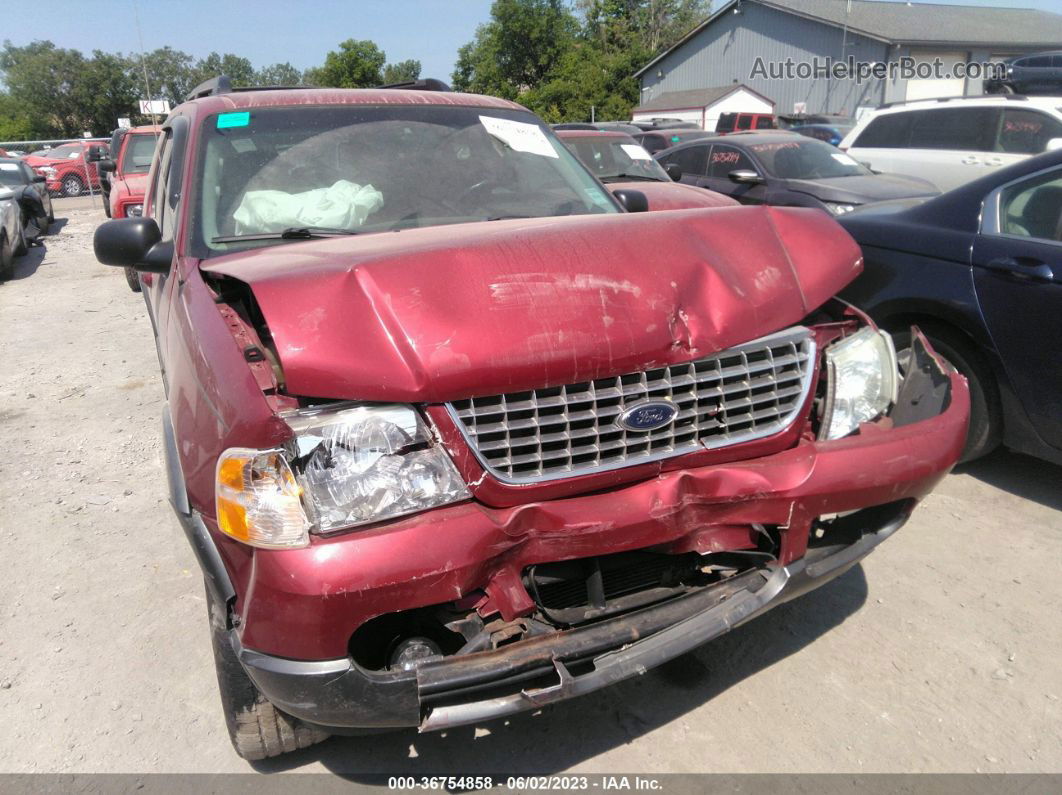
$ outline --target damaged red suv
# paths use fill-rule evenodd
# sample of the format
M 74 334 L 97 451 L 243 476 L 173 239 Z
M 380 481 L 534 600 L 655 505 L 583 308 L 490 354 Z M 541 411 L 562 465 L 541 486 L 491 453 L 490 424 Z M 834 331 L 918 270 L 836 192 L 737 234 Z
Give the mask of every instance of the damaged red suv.
M 856 243 L 823 212 L 758 206 L 631 213 L 646 203 L 632 192 L 609 194 L 537 117 L 514 103 L 489 97 L 423 90 L 230 90 L 222 78 L 198 89 L 167 118 L 151 170 L 144 217 L 109 221 L 95 233 L 99 261 L 138 269 L 156 336 L 167 400 L 163 423 L 172 502 L 205 574 L 221 700 L 238 753 L 253 760 L 307 746 L 327 736 L 383 728 L 446 729 L 564 700 L 643 673 L 844 572 L 898 529 L 957 460 L 969 415 L 967 386 L 916 334 L 911 361 L 899 373 L 890 338 L 835 296 L 862 268 Z

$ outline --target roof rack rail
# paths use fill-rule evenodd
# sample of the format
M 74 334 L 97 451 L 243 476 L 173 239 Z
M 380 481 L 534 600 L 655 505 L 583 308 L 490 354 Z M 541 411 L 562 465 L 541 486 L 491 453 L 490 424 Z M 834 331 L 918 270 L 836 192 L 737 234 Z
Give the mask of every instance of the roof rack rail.
M 1029 97 L 1025 95 L 1011 94 L 985 94 L 981 95 L 970 95 L 947 97 L 913 99 L 888 102 L 880 104 L 875 108 L 878 110 L 910 104 L 922 102 L 933 102 L 942 103 L 954 101 L 994 99 L 1002 99 L 1010 101 L 1028 101 Z
M 232 91 L 230 78 L 226 75 L 219 75 L 198 85 L 185 97 L 185 102 L 204 97 L 230 93 Z
M 450 86 L 441 80 L 433 78 L 424 78 L 420 79 L 378 86 L 377 88 L 384 89 L 391 89 L 414 90 L 428 91 L 451 92 Z

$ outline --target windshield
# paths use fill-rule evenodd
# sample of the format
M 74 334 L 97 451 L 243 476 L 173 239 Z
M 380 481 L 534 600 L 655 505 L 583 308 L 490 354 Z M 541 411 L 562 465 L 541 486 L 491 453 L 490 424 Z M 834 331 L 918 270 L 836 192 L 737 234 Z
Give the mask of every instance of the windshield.
M 624 179 L 642 179 L 658 181 L 670 181 L 664 169 L 652 159 L 648 152 L 631 137 L 601 137 L 576 137 L 563 139 L 566 144 L 597 178 L 603 181 L 620 181 Z
M 126 145 L 120 169 L 121 173 L 147 173 L 150 169 L 156 142 L 155 136 L 151 134 L 137 134 L 132 136 Z
M 195 233 L 204 255 L 271 243 L 267 240 L 231 239 L 308 228 L 364 234 L 446 224 L 512 218 L 619 212 L 619 206 L 542 123 L 525 111 L 434 105 L 362 106 L 358 105 L 300 108 L 266 108 L 221 114 L 204 121 L 199 163 L 200 178 Z
M 65 146 L 61 146 L 46 150 L 43 150 L 33 153 L 35 156 L 53 159 L 60 159 L 76 157 L 81 154 L 81 147 L 76 145 L 69 145 Z
M 26 184 L 27 180 L 20 168 L 18 163 L 10 162 L 0 162 L 0 185 L 11 187 L 20 186 Z
M 759 160 L 769 175 L 783 179 L 822 179 L 853 176 L 864 176 L 872 173 L 848 155 L 831 145 L 814 140 L 803 139 L 799 141 L 771 142 L 749 144 L 748 148 Z

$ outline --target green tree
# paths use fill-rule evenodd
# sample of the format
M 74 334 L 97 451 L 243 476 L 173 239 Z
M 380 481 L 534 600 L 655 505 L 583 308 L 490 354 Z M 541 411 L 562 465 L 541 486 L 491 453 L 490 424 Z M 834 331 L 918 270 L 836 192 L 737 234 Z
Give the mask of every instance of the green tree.
M 143 59 L 148 75 L 148 82 L 152 94 L 151 98 L 144 96 L 143 83 L 143 70 L 138 57 L 136 65 L 136 80 L 141 93 L 141 98 L 150 99 L 166 99 L 174 106 L 180 103 L 196 84 L 195 60 L 190 54 L 166 46 L 146 54 Z
M 135 61 L 120 54 L 109 54 L 98 50 L 93 52 L 93 57 L 85 63 L 84 70 L 77 87 L 78 101 L 84 121 L 84 130 L 98 136 L 109 134 L 117 125 L 118 117 L 132 117 L 138 114 L 138 100 L 142 91 L 136 82 Z
M 384 68 L 382 75 L 382 84 L 388 84 L 400 83 L 417 80 L 420 76 L 422 67 L 420 60 L 410 59 L 393 64 L 387 64 Z
M 562 0 L 495 0 L 491 8 L 491 20 L 477 29 L 474 41 L 459 50 L 457 65 L 452 77 L 453 85 L 460 90 L 494 94 L 512 98 L 543 83 L 558 64 L 562 56 L 574 46 L 579 28 L 578 21 Z
M 254 85 L 265 86 L 297 86 L 303 83 L 302 73 L 288 62 L 272 64 L 257 71 L 254 77 Z
M 326 87 L 357 88 L 377 86 L 383 82 L 382 71 L 387 56 L 370 40 L 358 40 L 350 39 L 340 43 L 338 51 L 330 51 L 326 56 L 323 66 L 308 71 L 306 76 L 311 84 Z
M 0 141 L 12 141 L 31 140 L 37 137 L 37 132 L 32 121 L 19 102 L 12 98 L 8 92 L 0 92 Z
M 33 122 L 34 135 L 43 137 L 77 135 L 89 120 L 81 104 L 84 93 L 81 85 L 86 61 L 79 51 L 56 48 L 51 41 L 37 41 L 23 47 L 16 47 L 6 40 L 0 54 L 0 74 L 11 98 Z
M 193 80 L 193 86 L 220 75 L 225 75 L 229 77 L 233 86 L 241 86 L 245 87 L 255 85 L 255 71 L 251 63 L 248 59 L 228 53 L 221 55 L 212 51 L 206 58 L 200 60 L 195 66 Z

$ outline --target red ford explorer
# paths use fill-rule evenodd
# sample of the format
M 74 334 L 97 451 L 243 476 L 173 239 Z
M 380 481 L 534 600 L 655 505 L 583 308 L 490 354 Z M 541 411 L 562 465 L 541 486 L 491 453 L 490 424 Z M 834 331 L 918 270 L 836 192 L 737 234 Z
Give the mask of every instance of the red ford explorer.
M 835 296 L 862 268 L 859 248 L 825 213 L 749 206 L 633 213 L 646 202 L 631 190 L 609 193 L 539 119 L 517 104 L 490 97 L 415 90 L 231 90 L 221 77 L 200 88 L 166 120 L 150 173 L 144 217 L 109 221 L 96 231 L 95 250 L 102 263 L 138 268 L 157 340 L 167 400 L 163 423 L 172 502 L 205 574 L 222 703 L 235 748 L 251 760 L 303 747 L 329 735 L 384 728 L 438 729 L 479 722 L 573 697 L 644 672 L 844 572 L 899 528 L 960 455 L 968 416 L 968 388 L 916 334 L 911 362 L 899 373 L 890 338 Z

